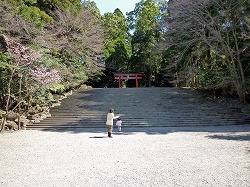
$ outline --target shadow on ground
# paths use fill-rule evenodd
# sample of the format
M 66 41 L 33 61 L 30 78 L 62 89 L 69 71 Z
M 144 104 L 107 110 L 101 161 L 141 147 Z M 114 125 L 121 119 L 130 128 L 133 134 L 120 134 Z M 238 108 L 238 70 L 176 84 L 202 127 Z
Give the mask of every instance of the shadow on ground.
M 213 139 L 227 140 L 238 141 L 250 141 L 250 132 L 249 134 L 239 135 L 233 135 L 230 133 L 228 134 L 220 135 L 216 135 L 206 136 Z
M 216 126 L 196 127 L 198 126 L 190 127 L 144 127 L 140 128 L 136 127 L 135 128 L 131 127 L 128 128 L 124 127 L 122 131 L 123 132 L 118 132 L 116 128 L 114 126 L 113 136 L 128 135 L 135 135 L 138 133 L 143 133 L 147 135 L 166 135 L 171 133 L 184 132 L 189 133 L 187 132 L 208 133 L 210 134 L 206 137 L 208 138 L 221 140 L 240 141 L 250 141 L 250 126 L 248 125 L 235 125 L 233 126 Z M 45 129 L 41 131 L 50 132 L 58 132 L 75 134 L 82 133 L 90 133 L 94 134 L 89 138 L 106 138 L 107 129 L 105 128 L 68 128 L 64 129 Z
M 123 132 L 117 132 L 117 129 L 114 125 L 114 136 L 123 135 L 135 135 L 138 133 L 143 133 L 147 135 L 164 135 L 177 132 L 208 132 L 207 137 L 212 139 L 242 141 L 250 141 L 250 119 L 239 111 L 233 107 L 227 107 L 216 101 L 200 99 L 202 95 L 195 91 L 190 89 L 164 88 L 141 88 L 139 89 L 102 89 L 80 90 L 76 92 L 68 98 L 62 101 L 61 106 L 53 108 L 51 110 L 52 117 L 30 127 L 32 129 L 43 129 L 47 132 L 59 132 L 75 134 L 80 133 L 92 133 L 92 138 L 101 138 L 106 137 L 107 131 L 105 124 L 107 112 L 109 108 L 114 106 L 116 115 L 122 116 L 123 122 Z

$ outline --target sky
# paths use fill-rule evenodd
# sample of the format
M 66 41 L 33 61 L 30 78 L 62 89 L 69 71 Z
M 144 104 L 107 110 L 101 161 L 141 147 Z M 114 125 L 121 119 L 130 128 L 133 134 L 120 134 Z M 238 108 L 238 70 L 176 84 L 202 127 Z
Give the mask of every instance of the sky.
M 113 13 L 116 8 L 119 8 L 123 13 L 125 16 L 126 12 L 128 12 L 133 11 L 135 7 L 135 4 L 141 1 L 142 0 L 93 0 L 96 4 L 102 15 L 105 13 L 109 12 Z

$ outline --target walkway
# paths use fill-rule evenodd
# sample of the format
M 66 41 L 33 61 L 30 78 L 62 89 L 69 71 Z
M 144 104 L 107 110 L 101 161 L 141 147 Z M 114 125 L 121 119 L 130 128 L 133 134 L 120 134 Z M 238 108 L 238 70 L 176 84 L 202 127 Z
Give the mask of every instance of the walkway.
M 249 126 L 239 126 L 199 127 L 170 127 L 124 128 L 124 132 L 118 133 L 115 128 L 114 138 L 107 138 L 106 129 L 104 128 L 93 129 L 89 128 L 68 129 L 49 131 L 39 131 L 29 130 L 11 133 L 1 134 L 0 148 L 0 187 L 58 187 L 117 187 L 250 187 L 250 130 Z
M 172 127 L 195 126 L 216 126 L 235 125 L 250 124 L 250 118 L 246 116 L 237 108 L 224 105 L 213 100 L 208 100 L 201 94 L 196 91 L 189 89 L 167 88 L 128 88 L 124 89 L 112 88 L 106 89 L 99 89 L 81 90 L 76 92 L 68 98 L 62 101 L 62 105 L 51 109 L 52 117 L 46 119 L 41 122 L 28 127 L 28 129 L 47 129 L 70 128 L 101 128 L 105 126 L 106 115 L 110 107 L 115 108 L 115 114 L 121 116 L 123 121 L 123 126 L 128 128 L 133 127 Z
M 62 102 L 62 106 L 53 108 L 52 117 L 28 128 L 36 130 L 17 131 L 1 134 L 0 147 L 0 187 L 7 187 L 82 187 L 86 186 L 91 187 L 191 187 L 250 187 L 250 129 L 249 120 L 237 108 L 229 108 L 213 101 L 204 100 L 202 96 L 196 92 L 187 89 L 155 88 L 144 88 L 142 89 L 98 89 L 78 91 Z M 117 114 L 122 115 L 124 122 L 123 131 L 118 133 L 115 127 L 113 138 L 107 138 L 105 124 L 106 114 L 109 108 L 114 106 Z

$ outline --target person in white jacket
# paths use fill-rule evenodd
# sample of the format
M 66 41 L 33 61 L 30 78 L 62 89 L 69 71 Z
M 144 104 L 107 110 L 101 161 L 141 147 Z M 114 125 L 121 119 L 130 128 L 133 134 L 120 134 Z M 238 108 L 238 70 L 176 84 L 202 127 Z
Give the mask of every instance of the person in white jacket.
M 109 113 L 107 115 L 107 119 L 106 123 L 108 130 L 108 137 L 112 138 L 113 123 L 113 120 L 120 117 L 121 116 L 115 116 L 114 114 L 114 110 L 112 107 L 109 111 Z

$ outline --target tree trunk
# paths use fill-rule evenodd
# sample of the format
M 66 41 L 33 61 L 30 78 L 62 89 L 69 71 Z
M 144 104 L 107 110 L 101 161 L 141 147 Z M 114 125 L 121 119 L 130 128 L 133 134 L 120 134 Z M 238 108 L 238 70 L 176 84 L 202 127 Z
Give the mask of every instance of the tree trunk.
M 20 124 L 21 110 L 21 97 L 22 83 L 22 75 L 20 76 L 19 85 L 19 94 L 18 109 L 18 130 L 20 130 Z
M 148 86 L 151 87 L 152 85 L 151 79 L 152 77 L 152 71 L 150 67 L 148 67 Z
M 233 32 L 233 34 L 235 42 L 236 51 L 237 55 L 236 54 L 237 58 L 236 63 L 237 67 L 238 77 L 240 85 L 239 92 L 241 92 L 237 94 L 239 94 L 239 97 L 240 101 L 245 103 L 246 101 L 246 84 L 244 72 L 242 65 L 240 56 L 240 52 L 237 38 L 235 32 Z
M 6 126 L 4 125 L 6 120 L 6 118 L 8 114 L 10 100 L 11 90 L 11 84 L 13 77 L 13 76 L 15 72 L 15 70 L 11 70 L 11 72 L 9 80 L 7 86 L 7 100 L 5 108 L 5 115 L 2 121 L 1 127 L 0 131 L 4 131 L 5 129 L 4 127 Z

